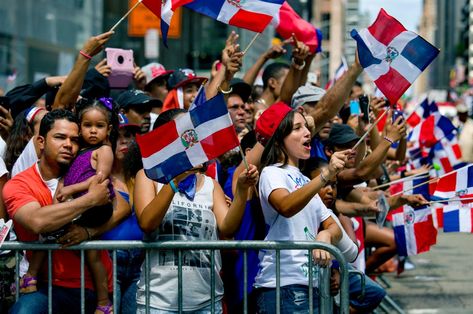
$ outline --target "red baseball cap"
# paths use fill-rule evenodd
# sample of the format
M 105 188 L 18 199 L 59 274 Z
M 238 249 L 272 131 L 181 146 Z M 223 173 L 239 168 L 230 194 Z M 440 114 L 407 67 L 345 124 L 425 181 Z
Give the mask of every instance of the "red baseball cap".
M 285 103 L 281 101 L 276 103 L 275 103 L 263 112 L 256 122 L 255 131 L 257 140 L 264 146 L 265 146 L 276 130 L 281 122 L 287 115 L 293 109 Z

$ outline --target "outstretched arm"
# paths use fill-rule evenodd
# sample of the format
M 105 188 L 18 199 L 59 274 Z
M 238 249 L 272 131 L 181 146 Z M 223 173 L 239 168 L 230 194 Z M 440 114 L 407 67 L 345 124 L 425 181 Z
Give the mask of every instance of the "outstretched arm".
M 56 96 L 52 109 L 71 109 L 73 108 L 82 87 L 84 79 L 90 63 L 92 57 L 99 53 L 103 48 L 103 46 L 109 39 L 114 32 L 108 32 L 89 38 L 81 50 L 85 54 L 79 54 L 73 68 L 60 88 Z

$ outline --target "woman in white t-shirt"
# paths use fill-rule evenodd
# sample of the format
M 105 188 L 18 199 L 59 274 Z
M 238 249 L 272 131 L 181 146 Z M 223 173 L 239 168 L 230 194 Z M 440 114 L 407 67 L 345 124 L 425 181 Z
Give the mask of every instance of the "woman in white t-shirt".
M 145 241 L 162 241 L 177 240 L 196 241 L 217 240 L 221 238 L 231 238 L 238 229 L 242 219 L 249 190 L 258 181 L 258 172 L 255 166 L 249 164 L 249 169 L 238 176 L 237 192 L 231 206 L 227 206 L 223 190 L 217 182 L 197 169 L 193 169 L 176 177 L 167 184 L 159 184 L 148 179 L 143 170 L 139 171 L 136 177 L 134 195 L 135 208 L 138 222 L 145 234 Z M 211 313 L 211 272 L 215 273 L 215 313 L 222 313 L 223 285 L 220 275 L 221 262 L 219 251 L 215 255 L 215 268 L 211 270 L 211 252 L 207 250 L 187 250 L 182 252 L 183 300 L 183 312 Z M 149 276 L 150 308 L 146 308 L 146 288 L 145 272 L 143 272 L 138 283 L 137 298 L 137 313 L 144 313 L 149 309 L 151 313 L 176 313 L 178 309 L 178 260 L 176 250 L 151 250 Z M 179 109 L 172 109 L 160 114 L 155 123 L 155 128 L 164 124 L 173 119 L 178 119 L 187 110 Z
M 329 166 L 322 170 L 321 174 L 312 180 L 303 175 L 299 168 L 299 161 L 310 158 L 310 149 L 311 135 L 305 119 L 302 114 L 290 109 L 287 105 L 274 105 L 269 109 L 271 118 L 277 127 L 274 132 L 269 132 L 270 138 L 266 145 L 261 159 L 263 169 L 260 176 L 259 189 L 261 203 L 266 225 L 269 229 L 265 240 L 288 241 L 296 241 L 315 240 L 335 245 L 340 240 L 342 232 L 317 194 L 319 190 L 343 168 L 349 151 L 344 151 L 332 156 Z M 280 254 L 281 275 L 280 279 L 281 287 L 281 313 L 307 312 L 309 303 L 308 286 L 309 271 L 308 266 L 308 259 L 313 258 L 314 262 L 321 266 L 328 266 L 330 262 L 330 253 L 322 250 L 314 250 L 311 258 L 306 250 L 283 250 Z M 261 250 L 260 255 L 260 269 L 256 279 L 258 313 L 274 313 L 276 308 L 276 252 L 272 250 Z M 314 310 L 318 309 L 317 289 L 314 289 Z M 315 288 L 317 285 L 317 276 L 313 276 Z

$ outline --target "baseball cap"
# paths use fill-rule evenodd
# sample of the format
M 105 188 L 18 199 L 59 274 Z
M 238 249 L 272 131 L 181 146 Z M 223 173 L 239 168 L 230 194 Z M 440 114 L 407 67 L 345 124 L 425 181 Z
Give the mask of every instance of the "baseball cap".
M 129 121 L 125 114 L 119 113 L 118 116 L 119 124 L 119 128 L 127 128 L 134 133 L 139 133 L 141 128 L 141 126 L 137 124 L 135 124 L 129 123 Z
M 272 105 L 267 109 L 263 112 L 256 122 L 255 130 L 257 139 L 263 146 L 266 145 L 270 138 L 271 138 L 281 122 L 287 115 L 292 109 L 288 105 L 281 101 Z
M 300 87 L 299 87 L 292 97 L 291 106 L 294 110 L 295 109 L 309 102 L 318 102 L 325 95 L 326 91 L 323 89 L 319 87 L 311 85 L 304 85 Z
M 203 77 L 196 76 L 195 72 L 193 70 L 189 69 L 178 69 L 171 74 L 168 80 L 168 84 L 170 89 L 175 89 L 182 86 L 193 83 L 197 84 L 201 84 L 207 80 L 207 78 Z
M 110 97 L 110 87 L 108 79 L 99 72 L 94 68 L 90 68 L 87 72 L 84 81 L 80 94 L 82 97 L 90 99 L 98 98 L 103 97 Z
M 146 85 L 150 84 L 153 80 L 161 77 L 166 78 L 172 73 L 175 71 L 171 70 L 166 70 L 165 68 L 162 64 L 155 62 L 146 65 L 141 68 L 141 69 L 144 73 L 146 77 Z
M 345 145 L 355 140 L 359 140 L 361 138 L 360 137 L 356 135 L 353 129 L 349 126 L 345 124 L 340 124 L 336 123 L 338 124 L 333 124 L 330 133 L 329 137 L 326 141 L 327 144 L 333 146 Z
M 247 102 L 249 97 L 250 97 L 252 90 L 251 86 L 245 82 L 241 79 L 237 78 L 233 78 L 230 82 L 230 86 L 232 90 L 233 91 L 229 94 L 236 94 L 240 96 L 242 98 L 243 102 Z
M 133 106 L 149 106 L 150 111 L 152 107 L 157 107 L 162 106 L 162 102 L 158 99 L 152 98 L 144 92 L 140 90 L 132 89 L 134 90 L 128 90 L 121 93 L 116 100 L 120 108 L 127 108 Z

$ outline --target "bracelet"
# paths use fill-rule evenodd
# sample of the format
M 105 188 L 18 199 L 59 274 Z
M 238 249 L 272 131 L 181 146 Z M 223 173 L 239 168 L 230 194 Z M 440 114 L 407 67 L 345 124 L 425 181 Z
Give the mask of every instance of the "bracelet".
M 228 91 L 223 90 L 219 85 L 218 90 L 219 91 L 223 94 L 228 94 L 232 93 L 233 89 L 231 86 Z
M 382 137 L 392 145 L 394 144 L 394 141 L 389 138 L 386 136 Z
M 323 171 L 321 171 L 320 174 L 321 179 L 324 184 L 324 185 L 328 183 L 330 181 L 323 175 Z
M 294 57 L 291 58 L 291 63 L 293 67 L 297 70 L 301 70 L 305 67 L 306 63 L 304 59 L 303 61 L 304 62 L 300 65 L 296 63 Z
M 171 180 L 169 183 L 170 186 L 174 193 L 178 193 L 179 191 L 176 186 L 174 182 L 174 180 Z
M 83 51 L 81 50 L 78 52 L 87 59 L 89 60 L 92 59 L 92 56 L 91 56 Z

